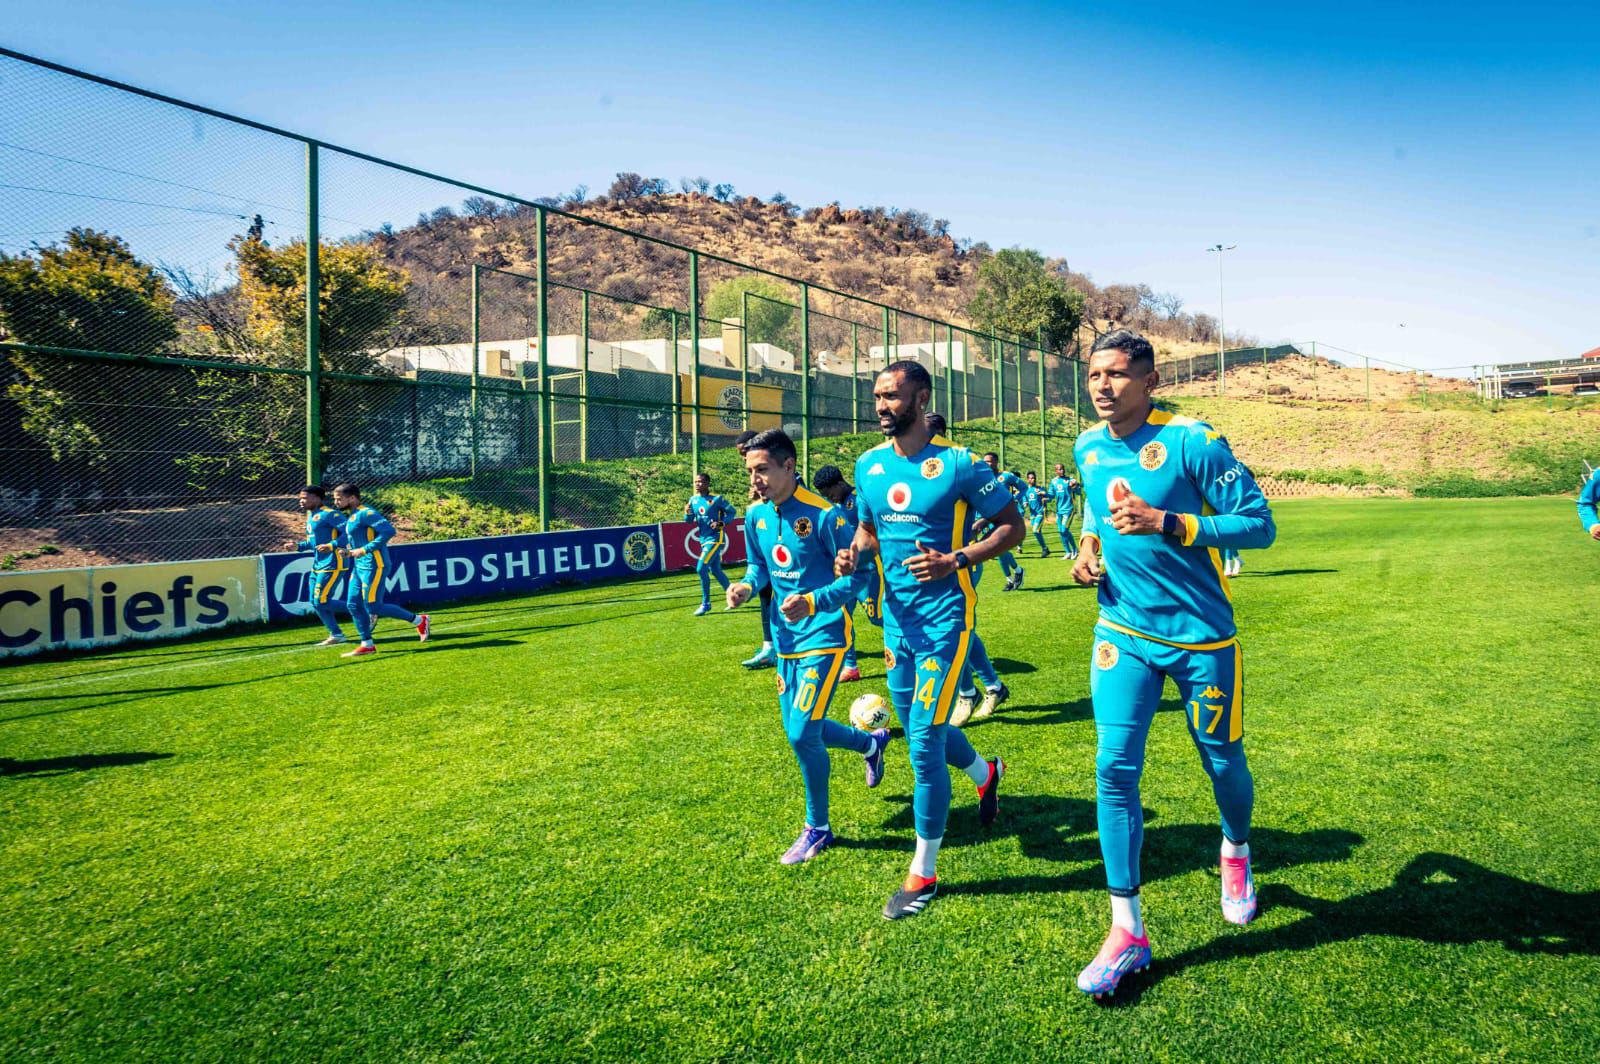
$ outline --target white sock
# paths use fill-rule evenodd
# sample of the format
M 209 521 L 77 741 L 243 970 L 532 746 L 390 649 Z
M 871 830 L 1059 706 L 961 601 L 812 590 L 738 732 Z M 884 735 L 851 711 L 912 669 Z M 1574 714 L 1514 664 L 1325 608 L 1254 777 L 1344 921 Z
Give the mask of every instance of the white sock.
M 979 754 L 970 765 L 963 770 L 975 784 L 980 787 L 987 783 L 989 778 L 989 765 Z
M 814 830 L 820 832 L 825 833 L 830 831 L 830 826 L 826 823 L 819 826 L 807 825 Z
M 1242 843 L 1233 843 L 1224 836 L 1221 847 L 1221 857 L 1226 858 L 1249 858 L 1250 854 L 1248 842 Z
M 1145 931 L 1141 914 L 1140 897 L 1136 895 L 1129 897 L 1111 895 L 1111 901 L 1113 925 L 1124 929 L 1136 937 L 1143 937 Z
M 763 652 L 771 651 L 773 648 L 772 642 L 768 641 L 764 641 L 761 648 Z
M 943 838 L 929 839 L 917 836 L 916 847 L 910 870 L 913 875 L 926 879 L 936 877 L 936 860 Z

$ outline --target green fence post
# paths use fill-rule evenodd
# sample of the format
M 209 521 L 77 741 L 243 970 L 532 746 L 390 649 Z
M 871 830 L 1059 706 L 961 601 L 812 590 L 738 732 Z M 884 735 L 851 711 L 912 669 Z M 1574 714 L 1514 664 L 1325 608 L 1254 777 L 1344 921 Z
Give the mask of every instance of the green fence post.
M 890 311 L 888 307 L 883 307 L 882 312 L 883 348 L 885 367 L 892 361 L 890 354 L 891 338 Z
M 470 317 L 471 343 L 470 401 L 469 406 L 470 472 L 471 479 L 475 482 L 478 470 L 479 367 L 480 363 L 480 276 L 479 265 L 475 263 L 471 266 L 470 285 L 471 311 Z
M 691 400 L 694 408 L 691 423 L 692 471 L 696 477 L 700 471 L 701 444 L 700 433 L 700 410 L 701 404 L 699 358 L 700 323 L 699 282 L 699 253 L 691 250 L 689 263 L 690 305 L 690 341 L 692 365 L 691 390 Z
M 1553 401 L 1552 380 L 1551 376 L 1548 372 L 1545 374 L 1546 380 L 1547 412 L 1553 412 Z
M 1046 414 L 1045 387 L 1045 357 L 1042 327 L 1037 329 L 1038 347 L 1037 355 L 1038 373 L 1039 438 L 1041 459 L 1040 468 L 1040 476 L 1044 476 L 1047 470 L 1047 455 L 1045 418 Z
M 590 292 L 585 288 L 581 293 L 581 328 L 578 365 L 580 385 L 580 462 L 588 462 L 588 388 L 589 376 L 588 363 L 590 351 Z
M 678 454 L 680 450 L 679 438 L 681 425 L 681 369 L 678 350 L 679 344 L 678 312 L 674 309 L 669 312 L 670 316 L 670 341 L 672 356 L 672 381 L 669 410 L 671 423 L 672 449 L 671 453 Z
M 551 410 L 548 375 L 548 286 L 547 215 L 544 207 L 536 207 L 536 252 L 537 256 L 536 303 L 538 337 L 539 439 L 538 485 L 541 531 L 549 531 L 549 478 L 552 450 Z
M 810 421 L 811 416 L 809 379 L 810 375 L 809 296 L 810 286 L 802 281 L 800 288 L 801 332 L 801 354 L 802 358 L 800 382 L 801 428 L 801 473 L 803 477 L 810 478 L 809 461 Z
M 1270 390 L 1269 386 L 1270 378 L 1270 371 L 1268 359 L 1268 349 L 1263 346 L 1262 351 L 1263 379 L 1263 398 L 1270 402 Z
M 744 430 L 749 430 L 751 399 L 749 380 L 749 291 L 741 291 L 740 347 L 741 351 L 741 389 L 743 410 L 741 423 Z
M 947 348 L 944 377 L 944 396 L 939 408 L 949 422 L 954 420 L 953 387 L 954 383 L 953 356 L 953 334 L 950 327 L 946 325 Z M 933 337 L 931 351 L 933 358 L 937 361 L 937 345 L 938 323 L 931 323 L 931 332 Z
M 306 294 L 305 298 L 307 390 L 305 460 L 307 484 L 320 484 L 322 471 L 322 457 L 320 333 L 320 261 L 318 144 L 309 140 L 306 144 L 307 225 Z
M 999 447 L 999 456 L 1002 469 L 1006 464 L 1006 441 L 1004 387 L 1004 369 L 1005 343 L 997 338 L 995 340 L 998 352 L 995 364 L 995 386 L 998 415 L 998 426 L 1000 438 Z
M 851 391 L 852 405 L 851 421 L 852 427 L 852 432 L 859 432 L 859 324 L 852 321 L 851 325 L 852 343 L 852 387 Z
M 1075 431 L 1074 436 L 1074 444 L 1076 441 L 1076 437 L 1081 434 L 1081 409 L 1080 374 L 1081 365 L 1076 353 L 1071 364 L 1071 370 L 1073 378 L 1073 403 Z M 1074 341 L 1080 355 L 1081 353 L 1081 343 Z

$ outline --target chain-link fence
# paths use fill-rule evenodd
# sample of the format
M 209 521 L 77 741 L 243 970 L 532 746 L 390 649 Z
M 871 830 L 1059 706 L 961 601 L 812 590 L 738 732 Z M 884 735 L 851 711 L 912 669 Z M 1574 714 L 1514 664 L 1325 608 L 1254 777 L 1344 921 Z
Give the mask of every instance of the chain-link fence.
M 732 444 L 739 431 L 782 426 L 800 442 L 804 467 L 843 466 L 877 440 L 872 379 L 887 363 L 908 358 L 926 366 L 954 437 L 1021 470 L 1067 463 L 1086 400 L 1080 363 L 1029 338 L 996 337 L 531 201 L 483 189 L 0 50 L 0 537 L 0 567 L 48 550 L 51 565 L 166 560 L 283 549 L 300 536 L 293 496 L 300 483 L 355 481 L 415 539 L 674 519 L 700 470 L 738 499 L 744 477 Z

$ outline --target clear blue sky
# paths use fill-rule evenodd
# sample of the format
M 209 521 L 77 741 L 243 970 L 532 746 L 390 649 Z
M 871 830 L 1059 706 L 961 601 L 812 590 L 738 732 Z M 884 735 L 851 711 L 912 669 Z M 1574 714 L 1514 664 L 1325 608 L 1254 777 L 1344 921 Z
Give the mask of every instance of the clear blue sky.
M 618 169 L 669 178 L 702 175 L 764 197 L 780 190 L 799 202 L 912 206 L 951 220 L 956 235 L 1063 255 L 1102 282 L 1142 282 L 1181 294 L 1191 311 L 1218 311 L 1216 242 L 1239 245 L 1226 260 L 1227 325 L 1269 341 L 1311 339 L 1427 367 L 1573 355 L 1600 342 L 1600 6 L 1589 4 L 1200 3 L 908 5 L 573 4 L 216 2 L 58 0 L 10 7 L 0 38 L 6 46 L 478 183 L 536 197 L 584 184 L 601 191 Z M 283 159 L 281 180 L 250 171 L 232 175 L 252 198 L 295 205 L 293 160 Z M 357 215 L 364 182 L 352 172 L 326 210 Z M 138 153 L 137 124 L 104 133 Z M 411 208 L 409 191 L 384 189 L 397 211 Z

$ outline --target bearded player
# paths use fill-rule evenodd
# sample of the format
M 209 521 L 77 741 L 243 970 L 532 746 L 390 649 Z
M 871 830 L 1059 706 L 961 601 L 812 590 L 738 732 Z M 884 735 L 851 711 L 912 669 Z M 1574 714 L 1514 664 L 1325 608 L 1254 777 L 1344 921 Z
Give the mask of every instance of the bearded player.
M 861 455 L 856 466 L 859 526 L 851 545 L 837 556 L 836 573 L 848 576 L 876 554 L 882 560 L 885 659 L 892 702 L 905 730 L 915 779 L 912 800 L 917 844 L 908 875 L 883 908 L 885 919 L 896 919 L 920 914 L 937 893 L 936 859 L 945 831 L 951 795 L 948 765 L 966 773 L 979 790 L 979 823 L 990 825 L 998 813 L 998 787 L 1006 769 L 1001 759 L 982 759 L 964 735 L 948 723 L 975 622 L 976 598 L 970 568 L 1016 546 L 1024 532 L 1017 506 L 984 464 L 943 436 L 933 436 L 924 419 L 933 384 L 925 368 L 912 361 L 891 363 L 874 382 L 875 407 L 885 442 Z M 972 511 L 994 523 L 994 530 L 982 540 L 963 547 Z
M 1102 336 L 1093 346 L 1087 374 L 1089 393 L 1102 422 L 1079 436 L 1073 454 L 1084 483 L 1085 509 L 1081 554 L 1071 574 L 1080 585 L 1097 585 L 1100 609 L 1089 677 L 1098 743 L 1096 762 L 1098 829 L 1111 899 L 1112 927 L 1098 956 L 1078 975 L 1078 988 L 1097 997 L 1114 991 L 1123 976 L 1150 964 L 1151 952 L 1139 904 L 1143 819 L 1139 788 L 1146 740 L 1167 677 L 1177 685 L 1187 726 L 1212 785 L 1221 825 L 1221 908 L 1226 921 L 1247 924 L 1257 911 L 1248 842 L 1254 794 L 1243 744 L 1243 666 L 1220 550 L 1266 548 L 1276 537 L 1270 508 L 1253 477 L 1220 434 L 1200 422 L 1152 408 L 1151 395 L 1159 380 L 1150 342 L 1126 329 Z
M 850 611 L 860 590 L 855 576 L 834 577 L 833 566 L 838 552 L 850 546 L 852 529 L 837 506 L 797 483 L 794 444 L 781 429 L 760 432 L 747 443 L 745 461 L 751 485 L 764 500 L 749 507 L 746 515 L 747 569 L 743 579 L 726 589 L 726 607 L 736 609 L 764 586 L 773 586 L 776 606 L 771 627 L 778 654 L 778 694 L 785 731 L 800 767 L 805 791 L 806 819 L 799 837 L 780 859 L 786 866 L 811 860 L 835 841 L 829 822 L 828 789 L 831 764 L 827 748 L 850 749 L 866 758 L 866 786 L 875 788 L 882 779 L 883 753 L 891 736 L 886 728 L 869 733 L 827 720 L 827 713 L 851 643 L 852 625 Z

